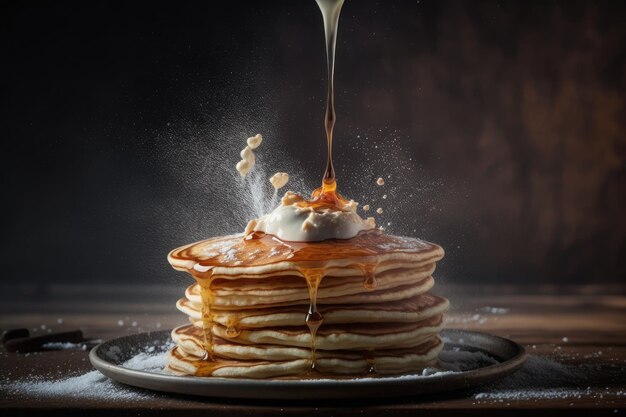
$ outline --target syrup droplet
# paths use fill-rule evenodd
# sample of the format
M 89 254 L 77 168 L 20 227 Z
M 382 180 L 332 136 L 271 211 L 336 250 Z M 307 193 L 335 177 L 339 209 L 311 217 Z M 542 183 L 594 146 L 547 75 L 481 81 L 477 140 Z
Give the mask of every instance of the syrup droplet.
M 312 311 L 310 310 L 307 315 L 306 320 L 307 324 L 311 326 L 314 326 L 318 328 L 322 323 L 323 321 L 323 317 L 319 311 Z

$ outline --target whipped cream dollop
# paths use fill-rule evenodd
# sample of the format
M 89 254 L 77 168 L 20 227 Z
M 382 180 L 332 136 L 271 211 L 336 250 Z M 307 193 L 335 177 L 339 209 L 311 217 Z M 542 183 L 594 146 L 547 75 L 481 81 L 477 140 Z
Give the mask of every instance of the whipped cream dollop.
M 270 213 L 258 219 L 251 220 L 246 227 L 246 234 L 255 231 L 259 231 L 273 235 L 284 241 L 320 241 L 328 239 L 347 239 L 355 237 L 358 233 L 364 230 L 374 229 L 376 225 L 373 217 L 364 219 L 356 213 L 358 203 L 351 201 L 340 208 L 336 207 L 316 207 L 308 205 L 303 197 L 289 190 L 283 197 L 280 205 Z

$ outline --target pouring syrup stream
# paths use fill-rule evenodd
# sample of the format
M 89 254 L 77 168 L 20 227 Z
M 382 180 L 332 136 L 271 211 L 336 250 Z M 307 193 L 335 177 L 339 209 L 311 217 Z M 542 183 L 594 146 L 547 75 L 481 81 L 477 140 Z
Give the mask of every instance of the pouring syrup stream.
M 311 201 L 313 205 L 319 204 L 332 207 L 340 208 L 347 204 L 347 200 L 340 196 L 336 191 L 337 187 L 332 155 L 333 135 L 336 118 L 334 102 L 334 77 L 335 55 L 338 23 L 341 10 L 344 0 L 316 0 L 323 17 L 326 44 L 327 66 L 327 103 L 325 115 L 325 127 L 327 142 L 327 161 L 325 170 L 322 181 L 322 186 L 313 191 Z

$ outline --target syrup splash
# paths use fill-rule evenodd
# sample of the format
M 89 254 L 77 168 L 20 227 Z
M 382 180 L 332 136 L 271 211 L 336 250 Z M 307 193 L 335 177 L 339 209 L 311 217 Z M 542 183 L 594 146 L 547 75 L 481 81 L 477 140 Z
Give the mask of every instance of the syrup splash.
M 335 179 L 330 179 L 324 178 L 322 186 L 314 190 L 312 193 L 311 199 L 300 204 L 316 209 L 321 208 L 327 208 L 336 210 L 340 210 L 349 204 L 349 201 L 340 195 L 337 191 L 337 184 Z

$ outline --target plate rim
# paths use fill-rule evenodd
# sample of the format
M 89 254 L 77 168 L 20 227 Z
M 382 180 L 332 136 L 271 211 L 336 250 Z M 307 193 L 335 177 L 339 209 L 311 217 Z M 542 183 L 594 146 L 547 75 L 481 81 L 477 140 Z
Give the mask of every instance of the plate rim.
M 522 345 L 510 339 L 484 332 L 449 328 L 440 332 L 443 336 L 447 333 L 492 339 L 508 345 L 516 351 L 512 356 L 498 363 L 472 370 L 424 377 L 419 374 L 373 378 L 301 380 L 293 379 L 263 379 L 183 376 L 163 374 L 128 368 L 112 363 L 97 354 L 102 347 L 122 339 L 129 339 L 156 334 L 165 334 L 170 332 L 166 330 L 146 332 L 123 336 L 105 341 L 95 346 L 90 350 L 89 359 L 94 368 L 113 380 L 131 386 L 155 391 L 196 396 L 247 399 L 298 399 L 288 391 L 309 390 L 321 391 L 333 393 L 333 390 L 351 387 L 351 391 L 338 395 L 336 390 L 332 396 L 324 395 L 324 398 L 365 398 L 374 395 L 378 397 L 392 397 L 449 392 L 476 387 L 512 373 L 520 368 L 526 362 L 527 352 Z M 426 381 L 439 382 L 448 381 L 452 387 L 449 391 L 440 389 L 421 391 L 417 389 L 411 393 L 390 391 L 391 388 L 424 385 Z M 202 393 L 163 388 L 162 384 L 174 384 L 180 387 L 193 386 L 205 387 L 208 392 Z M 379 388 L 384 390 L 364 391 L 363 395 L 354 392 L 354 388 Z M 210 393 L 211 388 L 218 388 L 219 393 Z M 245 391 L 250 395 L 239 395 L 236 391 Z M 134 383 L 135 379 L 146 384 Z M 312 395 L 309 399 L 321 398 Z

